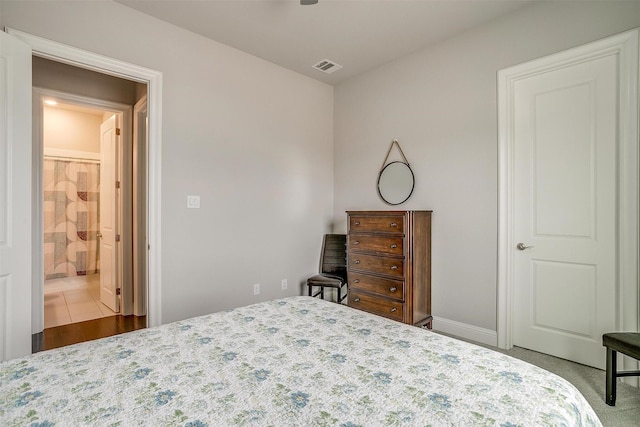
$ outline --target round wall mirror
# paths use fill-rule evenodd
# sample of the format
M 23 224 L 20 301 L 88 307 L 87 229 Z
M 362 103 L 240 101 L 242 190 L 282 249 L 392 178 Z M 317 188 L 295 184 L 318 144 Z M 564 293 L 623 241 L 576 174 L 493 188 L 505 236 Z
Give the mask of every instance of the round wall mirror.
M 396 161 L 388 164 L 380 171 L 378 179 L 378 192 L 382 200 L 389 205 L 398 205 L 403 203 L 409 199 L 414 189 L 415 181 L 413 172 L 408 164 L 400 161 Z

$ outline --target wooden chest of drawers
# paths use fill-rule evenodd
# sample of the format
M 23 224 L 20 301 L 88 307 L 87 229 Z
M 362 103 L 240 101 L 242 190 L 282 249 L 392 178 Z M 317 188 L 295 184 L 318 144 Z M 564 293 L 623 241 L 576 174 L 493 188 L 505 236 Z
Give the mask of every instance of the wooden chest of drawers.
M 421 326 L 431 322 L 431 211 L 347 211 L 348 219 L 347 258 L 349 297 L 348 302 L 349 306 L 409 324 Z

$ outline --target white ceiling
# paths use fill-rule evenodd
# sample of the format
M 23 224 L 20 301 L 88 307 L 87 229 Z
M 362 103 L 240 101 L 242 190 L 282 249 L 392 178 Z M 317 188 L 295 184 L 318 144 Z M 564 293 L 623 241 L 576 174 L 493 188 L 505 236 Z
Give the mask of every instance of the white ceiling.
M 69 104 L 62 103 L 58 101 L 58 102 L 55 106 L 48 105 L 44 105 L 43 108 L 48 109 L 52 108 L 64 110 L 68 110 L 97 116 L 102 117 L 107 111 L 97 109 L 89 107 L 79 105 Z M 55 97 L 46 96 L 46 100 L 55 100 Z
M 529 0 L 319 0 L 318 4 L 302 6 L 298 0 L 115 0 L 120 3 L 144 13 L 254 55 L 284 67 L 327 83 L 334 84 L 445 39 L 530 4 Z M 325 74 L 312 66 L 326 58 L 344 67 L 331 74 Z

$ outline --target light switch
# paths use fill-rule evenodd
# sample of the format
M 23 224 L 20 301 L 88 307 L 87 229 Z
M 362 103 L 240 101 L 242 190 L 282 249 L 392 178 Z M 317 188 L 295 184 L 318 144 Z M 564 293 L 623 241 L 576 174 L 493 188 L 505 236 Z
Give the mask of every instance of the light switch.
M 187 195 L 187 208 L 200 208 L 200 196 L 196 195 Z

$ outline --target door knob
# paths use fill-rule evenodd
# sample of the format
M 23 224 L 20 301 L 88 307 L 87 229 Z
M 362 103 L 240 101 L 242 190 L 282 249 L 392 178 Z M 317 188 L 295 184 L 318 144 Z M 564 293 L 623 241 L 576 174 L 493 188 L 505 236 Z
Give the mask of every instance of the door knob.
M 518 243 L 516 247 L 517 249 L 522 251 L 523 250 L 531 248 L 533 248 L 533 246 L 527 246 L 523 243 Z
M 102 233 L 100 232 L 98 232 L 97 235 L 96 235 L 98 239 L 102 239 Z

